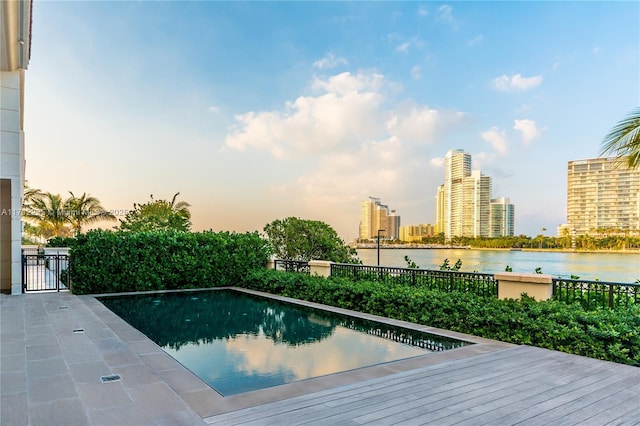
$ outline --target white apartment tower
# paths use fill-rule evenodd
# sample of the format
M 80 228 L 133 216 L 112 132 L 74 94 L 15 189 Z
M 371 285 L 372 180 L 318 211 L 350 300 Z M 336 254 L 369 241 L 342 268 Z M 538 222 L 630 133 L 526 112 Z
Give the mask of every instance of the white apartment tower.
M 445 238 L 449 239 L 454 236 L 460 236 L 464 235 L 463 219 L 464 215 L 464 178 L 471 174 L 471 155 L 460 149 L 448 151 L 445 158 L 444 206 L 444 228 Z
M 489 221 L 490 223 L 490 205 L 492 188 L 491 185 L 491 178 L 481 174 L 480 170 L 474 170 L 471 175 L 464 178 L 463 183 L 463 235 L 474 237 L 488 237 L 490 232 Z
M 568 226 L 573 235 L 597 235 L 603 232 L 612 232 L 629 233 L 633 235 L 640 235 L 640 169 L 628 169 L 626 158 L 593 158 L 593 159 L 568 161 L 568 179 L 567 212 Z
M 496 232 L 492 226 L 492 182 L 491 177 L 484 175 L 478 170 L 471 171 L 472 159 L 470 154 L 461 149 L 449 150 L 445 157 L 445 183 L 439 186 L 436 198 L 436 233 L 443 232 L 447 240 L 457 236 L 472 237 L 484 237 L 508 235 L 509 232 L 513 232 L 513 205 L 509 204 L 508 212 L 511 212 L 511 216 L 504 219 L 510 222 L 510 226 L 496 226 Z
M 505 197 L 492 199 L 490 205 L 490 237 L 511 236 L 515 236 L 514 222 L 515 212 L 515 208 L 513 204 L 511 204 L 510 199 Z

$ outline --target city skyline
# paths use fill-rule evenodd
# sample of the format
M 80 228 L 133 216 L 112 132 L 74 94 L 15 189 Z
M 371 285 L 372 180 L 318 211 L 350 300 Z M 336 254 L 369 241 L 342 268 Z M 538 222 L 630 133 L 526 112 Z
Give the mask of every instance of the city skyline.
M 26 177 L 31 187 L 62 194 L 87 192 L 99 198 L 108 210 L 126 210 L 150 197 L 167 198 L 178 192 L 192 207 L 193 228 L 238 231 L 260 230 L 272 220 L 292 216 L 324 221 L 334 227 L 345 241 L 357 238 L 358 203 L 373 193 L 401 213 L 404 224 L 433 223 L 435 188 L 442 181 L 444 153 L 457 146 L 471 153 L 474 165 L 492 177 L 494 198 L 509 196 L 516 207 L 516 234 L 536 235 L 567 221 L 567 161 L 598 157 L 601 140 L 615 123 L 640 103 L 639 6 L 638 2 L 422 2 L 185 2 L 33 2 L 32 56 L 25 85 L 25 137 Z

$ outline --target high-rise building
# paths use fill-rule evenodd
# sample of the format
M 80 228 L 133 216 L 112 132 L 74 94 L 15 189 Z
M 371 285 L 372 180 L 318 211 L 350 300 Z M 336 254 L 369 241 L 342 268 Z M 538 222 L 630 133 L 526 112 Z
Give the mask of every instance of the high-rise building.
M 362 240 L 377 238 L 379 229 L 385 231 L 379 234 L 386 239 L 398 239 L 399 235 L 400 221 L 400 216 L 396 214 L 395 210 L 390 211 L 387 205 L 381 204 L 380 198 L 371 197 L 361 203 L 361 219 L 359 229 L 359 238 Z
M 510 215 L 511 227 L 505 226 L 498 229 L 507 234 L 494 235 L 491 222 L 492 218 L 491 202 L 492 198 L 492 182 L 491 177 L 484 175 L 479 170 L 471 171 L 471 155 L 460 149 L 448 151 L 445 158 L 445 183 L 439 186 L 436 198 L 436 220 L 435 233 L 444 232 L 445 238 L 450 239 L 457 236 L 474 237 L 483 237 L 509 235 L 508 232 L 513 232 L 513 214 Z M 513 213 L 513 204 L 509 209 Z
M 511 204 L 510 199 L 505 197 L 492 199 L 490 205 L 490 237 L 511 236 L 515 236 L 514 224 L 515 212 L 515 208 L 513 204 Z
M 471 155 L 460 149 L 448 151 L 445 158 L 444 206 L 444 229 L 445 237 L 460 236 L 464 235 L 463 225 L 464 209 L 464 178 L 471 174 Z
M 31 33 L 31 13 L 32 1 L 3 1 L 0 5 L 0 76 L 0 109 L 1 113 L 0 126 L 0 282 L 0 291 L 4 293 L 18 294 L 22 293 L 21 228 L 21 211 L 23 192 L 25 181 L 24 110 L 24 95 L 25 73 L 30 59 Z
M 597 235 L 605 231 L 610 232 L 630 233 L 634 235 L 640 235 L 640 169 L 632 169 L 627 167 L 625 158 L 620 159 L 612 158 L 593 158 L 593 159 L 568 161 L 568 179 L 567 212 L 568 225 L 573 235 Z
M 435 206 L 435 217 L 434 234 L 436 235 L 445 232 L 445 202 L 444 193 L 445 195 L 444 185 L 439 185 L 437 192 Z
M 471 174 L 463 179 L 463 231 L 462 235 L 473 237 L 488 237 L 490 232 L 489 224 L 490 218 L 491 184 L 491 178 L 481 174 L 480 170 L 474 170 Z

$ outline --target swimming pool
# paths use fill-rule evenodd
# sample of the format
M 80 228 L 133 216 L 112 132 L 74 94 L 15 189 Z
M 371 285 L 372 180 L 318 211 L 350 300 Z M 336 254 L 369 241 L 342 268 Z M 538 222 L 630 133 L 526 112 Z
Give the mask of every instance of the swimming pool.
M 223 396 L 228 396 L 250 391 L 414 357 L 464 346 L 471 343 L 395 326 L 236 291 L 226 289 L 187 292 L 98 297 L 100 302 L 159 345 L 169 354 Z

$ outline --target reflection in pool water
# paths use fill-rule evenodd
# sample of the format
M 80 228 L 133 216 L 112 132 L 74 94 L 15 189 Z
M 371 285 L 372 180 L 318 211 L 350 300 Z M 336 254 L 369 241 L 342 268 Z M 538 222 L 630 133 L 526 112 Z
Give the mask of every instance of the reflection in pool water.
M 106 306 L 146 335 L 182 364 L 220 393 L 225 396 L 378 364 L 422 355 L 430 351 L 439 351 L 463 346 L 469 343 L 346 316 L 229 290 L 216 290 L 196 292 L 108 297 L 98 299 Z

